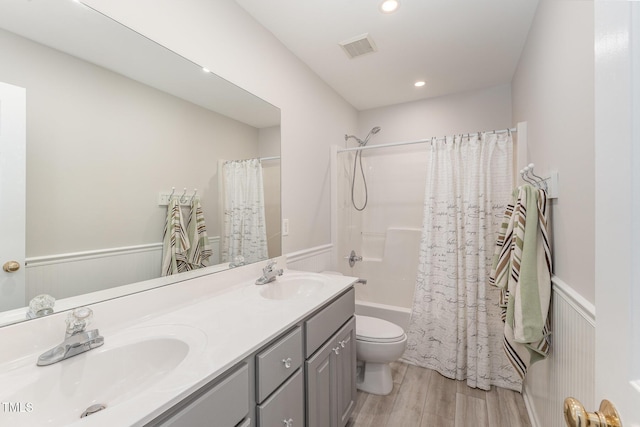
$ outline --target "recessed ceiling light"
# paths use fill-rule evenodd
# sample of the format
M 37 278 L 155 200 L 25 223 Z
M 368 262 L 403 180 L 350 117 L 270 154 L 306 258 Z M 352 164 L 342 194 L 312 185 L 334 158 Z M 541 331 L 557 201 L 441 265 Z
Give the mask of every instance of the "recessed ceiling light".
M 202 67 L 203 72 L 208 73 L 212 72 L 208 69 L 209 68 L 204 67 Z
M 381 12 L 386 13 L 392 13 L 396 11 L 398 9 L 399 5 L 399 1 L 397 0 L 386 0 L 381 3 L 380 8 Z
M 424 81 L 416 81 L 414 84 L 415 87 L 421 87 L 425 86 L 426 82 Z

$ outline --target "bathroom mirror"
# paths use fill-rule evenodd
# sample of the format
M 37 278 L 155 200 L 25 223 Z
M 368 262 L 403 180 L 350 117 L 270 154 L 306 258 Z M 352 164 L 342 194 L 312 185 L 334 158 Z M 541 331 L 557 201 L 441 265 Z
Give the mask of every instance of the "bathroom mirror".
M 167 209 L 160 199 L 173 191 L 187 201 L 195 193 L 201 202 L 213 255 L 211 265 L 199 271 L 202 275 L 228 268 L 219 248 L 222 224 L 220 169 L 224 161 L 260 158 L 263 171 L 265 207 L 269 258 L 281 255 L 280 212 L 280 115 L 279 109 L 141 35 L 82 4 L 68 0 L 6 0 L 0 6 L 0 81 L 26 88 L 27 116 L 26 171 L 26 269 L 25 302 L 37 294 L 51 294 L 67 309 L 75 300 L 81 305 L 143 289 L 125 285 L 146 280 L 144 288 L 178 282 L 195 273 L 180 274 L 150 281 L 160 276 L 163 232 Z M 0 316 L 0 324 L 13 323 L 18 318 Z M 185 225 L 190 211 L 187 205 L 183 208 Z M 1 307 L 5 314 L 19 307 Z M 91 294 L 94 299 L 81 296 Z

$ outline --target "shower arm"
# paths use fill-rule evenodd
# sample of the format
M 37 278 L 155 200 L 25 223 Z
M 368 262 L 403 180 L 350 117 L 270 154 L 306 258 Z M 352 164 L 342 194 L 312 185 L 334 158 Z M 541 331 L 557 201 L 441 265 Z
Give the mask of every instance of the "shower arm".
M 345 141 L 347 141 L 351 138 L 356 140 L 359 143 L 357 144 L 363 145 L 365 144 L 364 141 L 361 140 L 357 137 L 353 135 L 349 135 L 345 134 Z

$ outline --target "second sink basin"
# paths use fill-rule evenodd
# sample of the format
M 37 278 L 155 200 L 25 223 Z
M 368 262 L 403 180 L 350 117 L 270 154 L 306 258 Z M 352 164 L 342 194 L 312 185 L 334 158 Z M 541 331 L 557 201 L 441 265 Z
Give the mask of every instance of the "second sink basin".
M 48 366 L 39 367 L 33 362 L 0 376 L 0 382 L 13 384 L 11 394 L 0 396 L 0 401 L 14 403 L 14 410 L 2 412 L 2 421 L 12 426 L 56 426 L 69 425 L 79 421 L 82 414 L 92 405 L 103 405 L 105 412 L 121 403 L 132 399 L 153 387 L 162 387 L 161 382 L 169 376 L 179 372 L 179 367 L 189 359 L 207 341 L 199 329 L 176 325 L 159 325 L 152 327 L 139 327 L 114 336 L 105 336 L 105 344 L 101 347 Z M 97 412 L 89 417 L 100 417 Z
M 282 300 L 294 298 L 300 298 L 310 296 L 314 294 L 324 286 L 324 281 L 318 277 L 302 275 L 290 276 L 286 276 L 278 277 L 276 281 L 261 286 L 260 293 L 262 297 L 267 299 Z

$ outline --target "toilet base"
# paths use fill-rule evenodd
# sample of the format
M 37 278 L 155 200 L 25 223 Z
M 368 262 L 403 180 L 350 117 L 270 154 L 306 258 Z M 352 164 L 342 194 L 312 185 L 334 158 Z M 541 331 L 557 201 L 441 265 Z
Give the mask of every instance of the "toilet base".
M 364 362 L 364 371 L 360 373 L 356 382 L 357 389 L 371 394 L 382 395 L 387 395 L 393 390 L 393 381 L 391 373 L 391 369 L 389 363 L 380 363 Z

